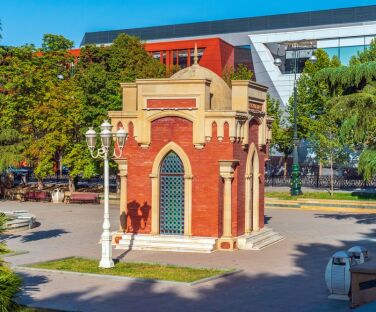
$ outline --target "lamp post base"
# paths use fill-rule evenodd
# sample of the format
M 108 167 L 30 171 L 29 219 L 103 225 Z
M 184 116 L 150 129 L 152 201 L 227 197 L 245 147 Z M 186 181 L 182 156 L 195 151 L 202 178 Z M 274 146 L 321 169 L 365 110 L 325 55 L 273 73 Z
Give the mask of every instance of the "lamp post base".
M 114 267 L 114 263 L 112 259 L 107 259 L 103 260 L 103 259 L 100 261 L 99 268 L 109 269 L 107 268 L 112 268 Z
M 100 268 L 109 269 L 107 268 L 112 268 L 114 267 L 114 263 L 112 259 L 112 238 L 110 233 L 106 231 L 102 234 L 102 252 L 101 259 L 99 265 Z
M 290 186 L 291 188 L 290 192 L 292 196 L 296 196 L 303 195 L 303 193 L 301 189 L 302 183 L 300 177 L 300 171 L 299 164 L 293 164 L 292 168 L 292 172 Z

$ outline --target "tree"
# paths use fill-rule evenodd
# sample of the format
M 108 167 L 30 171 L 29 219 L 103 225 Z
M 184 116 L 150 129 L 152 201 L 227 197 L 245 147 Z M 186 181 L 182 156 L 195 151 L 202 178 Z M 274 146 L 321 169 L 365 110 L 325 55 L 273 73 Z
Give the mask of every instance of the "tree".
M 85 119 L 88 124 L 95 126 L 99 125 L 107 115 L 108 110 L 119 110 L 122 106 L 122 97 L 120 83 L 125 82 L 133 82 L 137 79 L 150 78 L 161 78 L 166 77 L 166 67 L 158 61 L 152 58 L 145 50 L 142 43 L 138 38 L 124 34 L 120 34 L 114 41 L 112 45 L 107 47 L 87 46 L 81 49 L 81 54 L 76 73 L 78 82 L 84 93 L 84 98 L 86 110 L 86 115 Z
M 292 153 L 293 147 L 292 129 L 288 126 L 285 118 L 283 118 L 283 111 L 278 100 L 273 98 L 267 93 L 267 115 L 273 118 L 272 129 L 272 135 L 271 150 L 275 149 L 277 151 L 284 155 L 284 175 L 286 178 L 287 172 L 287 162 L 288 156 Z
M 70 40 L 61 35 L 47 34 L 43 35 L 42 51 L 46 52 L 47 51 L 61 51 L 68 50 L 72 48 L 74 44 L 73 41 Z
M 361 152 L 359 160 L 358 170 L 363 175 L 365 180 L 369 180 L 376 176 L 376 75 L 376 40 L 374 39 L 368 49 L 352 58 L 350 65 L 341 67 L 324 69 L 317 73 L 317 78 L 325 82 L 333 90 L 340 88 L 343 90 L 340 96 L 333 96 L 332 101 L 332 114 L 340 124 L 340 134 L 343 141 L 355 150 Z
M 303 72 L 297 83 L 297 125 L 299 138 L 310 142 L 310 147 L 318 159 L 319 167 L 319 174 L 321 174 L 321 168 L 327 157 L 326 152 L 328 151 L 326 147 L 327 140 L 321 140 L 324 136 L 317 135 L 322 129 L 323 123 L 326 119 L 325 117 L 329 112 L 332 105 L 330 101 L 332 97 L 334 90 L 324 81 L 316 78 L 316 73 L 325 68 L 336 68 L 341 65 L 337 57 L 330 59 L 327 53 L 321 49 L 314 51 L 317 58 L 317 62 L 313 63 L 309 61 L 306 62 Z M 294 99 L 292 95 L 289 101 L 288 112 L 290 124 L 293 124 L 293 103 Z M 336 136 L 334 132 L 331 135 Z
M 252 79 L 254 75 L 252 71 L 248 69 L 246 65 L 242 64 L 240 64 L 235 68 L 231 66 L 225 68 L 222 74 L 222 77 L 225 82 L 231 87 L 231 81 L 234 80 L 250 80 Z
M 0 172 L 2 172 L 10 166 L 14 166 L 23 159 L 22 153 L 24 148 L 24 137 L 21 129 L 23 125 L 21 117 L 29 100 L 26 93 L 24 97 L 18 92 L 22 89 L 30 89 L 30 76 L 30 72 L 22 77 L 24 71 L 23 67 L 31 70 L 32 67 L 31 62 L 33 47 L 29 46 L 19 48 L 0 48 Z
M 37 50 L 32 45 L 18 48 L 0 49 L 0 85 L 3 89 L 0 93 L 0 115 L 1 127 L 11 130 L 0 135 L 0 149 L 11 151 L 0 155 L 0 164 L 7 165 L 21 155 L 27 158 L 29 162 L 35 168 L 34 172 L 41 188 L 43 178 L 53 173 L 53 160 L 59 160 L 60 165 L 65 164 L 69 169 L 70 190 L 74 191 L 76 177 L 82 174 L 85 178 L 93 175 L 101 164 L 92 159 L 86 146 L 84 134 L 89 126 L 98 126 L 107 116 L 107 111 L 121 108 L 121 92 L 120 83 L 133 81 L 137 78 L 165 77 L 166 73 L 164 65 L 155 60 L 145 51 L 141 42 L 136 38 L 122 34 L 118 37 L 110 47 L 100 47 L 90 46 L 83 49 L 81 58 L 73 71 L 74 57 L 66 50 L 74 44 L 63 36 L 45 35 L 43 41 L 43 50 Z
M 334 191 L 334 163 L 345 163 L 349 158 L 349 152 L 346 146 L 341 139 L 338 128 L 339 130 L 338 124 L 335 117 L 330 113 L 320 116 L 319 118 L 315 123 L 316 128 L 314 133 L 310 136 L 310 140 L 311 146 L 316 153 L 318 158 L 320 159 L 320 163 L 324 165 L 329 165 L 330 169 L 330 193 L 333 197 Z

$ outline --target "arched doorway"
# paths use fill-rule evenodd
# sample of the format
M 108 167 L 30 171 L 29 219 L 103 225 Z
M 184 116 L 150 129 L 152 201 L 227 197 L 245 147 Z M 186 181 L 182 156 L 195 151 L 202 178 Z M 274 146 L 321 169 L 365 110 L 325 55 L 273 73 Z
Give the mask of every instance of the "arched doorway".
M 245 178 L 246 183 L 245 188 L 245 232 L 249 233 L 253 231 L 259 231 L 260 227 L 259 226 L 259 170 L 259 160 L 257 151 L 256 147 L 253 143 L 249 150 L 248 157 L 247 155 L 246 174 Z
M 193 180 L 192 170 L 188 156 L 180 146 L 173 142 L 170 142 L 164 146 L 155 157 L 152 169 L 150 176 L 152 185 L 152 215 L 151 234 L 156 235 L 163 234 L 161 231 L 160 221 L 161 212 L 160 214 L 161 196 L 160 197 L 161 189 L 161 173 L 163 164 L 169 154 L 173 153 L 178 156 L 178 158 L 182 164 L 182 169 L 179 173 L 183 172 L 183 179 L 184 177 L 183 187 L 184 191 L 183 195 L 184 209 L 183 207 L 184 215 L 184 235 L 189 236 L 191 235 L 192 203 L 192 178 Z
M 159 183 L 160 187 L 160 197 L 159 201 L 160 213 L 160 234 L 165 235 L 184 235 L 184 201 L 185 203 L 184 194 L 184 167 L 182 162 L 178 155 L 174 151 L 170 151 L 163 160 L 160 167 Z

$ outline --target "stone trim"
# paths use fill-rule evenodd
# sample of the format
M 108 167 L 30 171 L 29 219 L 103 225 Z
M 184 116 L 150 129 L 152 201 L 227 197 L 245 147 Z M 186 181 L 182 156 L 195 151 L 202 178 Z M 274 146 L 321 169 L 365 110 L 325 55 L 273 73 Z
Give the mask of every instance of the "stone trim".
M 239 164 L 239 160 L 219 160 L 219 170 L 220 176 L 224 179 L 223 212 L 223 237 L 228 238 L 232 237 L 232 182 L 234 175 L 235 167 Z
M 249 233 L 253 231 L 260 231 L 259 222 L 259 163 L 259 159 L 256 144 L 252 143 L 249 149 L 247 157 L 245 179 L 246 177 L 245 186 L 245 233 Z
M 118 165 L 119 169 L 120 183 L 120 194 L 119 215 L 119 231 L 125 233 L 127 229 L 127 194 L 128 164 L 128 160 L 126 159 L 115 159 L 115 161 Z

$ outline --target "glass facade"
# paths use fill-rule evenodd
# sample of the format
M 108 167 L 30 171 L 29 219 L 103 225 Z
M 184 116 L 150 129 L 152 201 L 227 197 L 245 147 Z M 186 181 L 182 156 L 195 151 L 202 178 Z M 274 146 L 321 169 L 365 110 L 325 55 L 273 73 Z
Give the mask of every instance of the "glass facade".
M 299 41 L 297 42 L 292 42 L 272 43 L 266 44 L 272 55 L 274 59 L 279 58 L 281 59 L 282 63 L 280 67 L 282 74 L 291 74 L 295 73 L 295 66 L 296 68 L 296 73 L 300 73 L 303 71 L 305 63 L 312 55 L 316 48 L 316 41 Z
M 194 49 L 181 49 L 179 50 L 156 51 L 150 52 L 150 53 L 153 58 L 158 60 L 162 63 L 170 66 L 174 65 L 178 66 L 182 69 L 187 67 L 193 64 L 194 62 Z M 202 48 L 198 49 L 198 61 L 200 61 L 204 53 L 205 48 Z M 167 64 L 167 55 L 169 56 L 169 60 Z
M 351 58 L 369 47 L 370 42 L 374 36 L 363 36 L 361 37 L 346 37 L 329 39 L 309 40 L 293 42 L 284 42 L 270 43 L 266 44 L 274 59 L 279 58 L 281 59 L 282 63 L 280 67 L 282 74 L 293 74 L 295 69 L 295 59 L 297 64 L 297 73 L 302 73 L 306 62 L 317 48 L 321 48 L 327 52 L 330 58 L 335 56 L 338 57 L 342 65 L 349 65 Z
M 340 60 L 342 65 L 349 65 L 351 58 L 359 53 L 364 51 L 365 49 L 369 47 L 369 45 L 363 45 L 359 46 L 349 46 L 337 47 L 323 48 L 328 54 L 330 57 L 337 56 Z
M 253 70 L 252 54 L 250 45 L 246 45 L 244 46 L 238 46 L 234 47 L 234 68 L 236 68 L 241 64 L 245 65 L 248 69 Z

